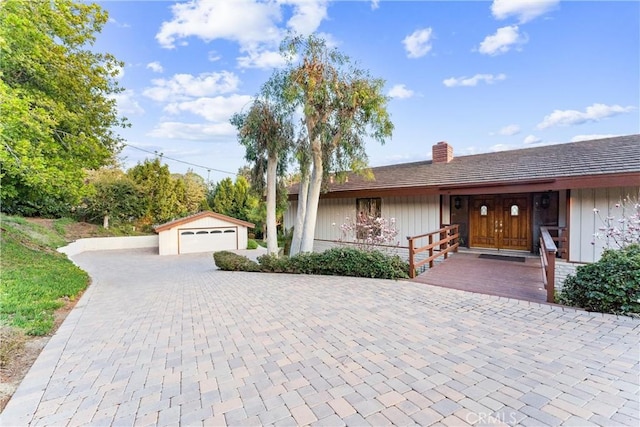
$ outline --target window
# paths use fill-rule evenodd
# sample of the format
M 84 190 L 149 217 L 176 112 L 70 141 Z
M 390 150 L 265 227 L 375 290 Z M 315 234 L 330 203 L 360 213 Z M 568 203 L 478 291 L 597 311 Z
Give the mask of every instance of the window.
M 208 231 L 197 231 L 196 234 L 199 235 L 204 234 L 208 234 Z
M 480 215 L 483 216 L 487 216 L 488 214 L 488 209 L 487 205 L 482 205 L 480 208 Z
M 182 232 L 181 235 L 194 235 L 194 233 L 190 231 L 185 231 L 187 232 Z
M 519 208 L 517 204 L 513 204 L 515 205 L 512 205 L 510 211 L 511 209 L 511 216 L 518 216 L 519 214 Z
M 225 229 L 224 233 L 235 233 L 235 230 L 228 230 L 230 229 L 226 230 Z
M 374 220 L 381 217 L 381 198 L 360 198 L 356 200 L 356 210 L 357 214 L 356 219 L 356 227 L 357 225 L 356 236 L 357 239 L 365 239 L 369 237 L 368 234 L 373 229 L 366 226 Z

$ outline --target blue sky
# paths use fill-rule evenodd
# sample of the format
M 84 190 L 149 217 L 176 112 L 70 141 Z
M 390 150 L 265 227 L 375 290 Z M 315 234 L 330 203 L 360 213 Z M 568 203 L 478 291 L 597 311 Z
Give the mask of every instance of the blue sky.
M 151 1 L 108 1 L 100 3 L 111 15 L 94 48 L 112 53 L 125 64 L 119 79 L 126 91 L 118 95 L 118 107 L 133 126 L 120 132 L 130 146 L 163 154 L 172 172 L 183 173 L 189 168 L 214 182 L 223 179 L 245 164 L 243 150 L 228 119 L 249 105 L 251 98 L 282 62 L 276 50 L 287 30 L 319 34 L 374 76 L 386 80 L 385 93 L 391 97 L 388 108 L 396 130 L 384 146 L 373 142 L 366 146 L 371 166 L 430 159 L 432 144 L 448 140 L 457 156 L 640 132 L 640 2 L 531 0 L 441 1 L 195 0 L 187 2 Z M 153 155 L 127 146 L 122 153 L 126 168 Z M 200 169 L 169 158 L 204 166 Z

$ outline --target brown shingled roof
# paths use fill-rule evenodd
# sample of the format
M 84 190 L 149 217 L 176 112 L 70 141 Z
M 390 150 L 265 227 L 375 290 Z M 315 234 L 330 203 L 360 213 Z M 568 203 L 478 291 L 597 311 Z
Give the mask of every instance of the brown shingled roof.
M 549 179 L 568 177 L 594 177 L 615 174 L 640 173 L 640 134 L 624 136 L 490 153 L 456 157 L 448 163 L 434 163 L 427 161 L 392 165 L 372 168 L 375 179 L 367 182 L 363 177 L 350 173 L 347 182 L 329 184 L 329 193 L 335 193 L 367 190 L 367 191 L 432 187 L 437 188 L 451 187 L 480 186 L 484 183 L 534 182 Z M 290 194 L 295 195 L 298 191 L 297 184 L 290 189 Z

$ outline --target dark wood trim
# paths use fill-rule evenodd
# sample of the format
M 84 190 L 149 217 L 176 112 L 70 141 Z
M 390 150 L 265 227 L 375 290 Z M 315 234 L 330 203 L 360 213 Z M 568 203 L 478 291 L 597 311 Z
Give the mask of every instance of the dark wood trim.
M 637 186 L 640 181 L 640 172 L 629 172 L 629 173 L 560 177 L 545 179 L 514 181 L 494 181 L 482 183 L 457 184 L 433 186 L 390 187 L 376 188 L 366 188 L 341 191 L 335 190 L 321 195 L 321 199 L 373 197 L 414 196 L 439 194 L 440 195 L 471 195 L 517 193 L 523 193 L 553 191 L 558 191 L 570 189 L 620 187 L 626 187 Z M 297 194 L 289 194 L 289 200 L 297 200 Z

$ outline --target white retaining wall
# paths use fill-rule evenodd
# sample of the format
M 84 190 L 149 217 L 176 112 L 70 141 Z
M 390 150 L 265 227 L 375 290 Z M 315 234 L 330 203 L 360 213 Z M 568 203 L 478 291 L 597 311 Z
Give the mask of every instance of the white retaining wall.
M 159 244 L 158 235 L 150 235 L 148 236 L 105 237 L 79 239 L 64 247 L 58 249 L 59 252 L 64 253 L 68 256 L 72 256 L 87 251 L 128 249 L 147 248 L 158 248 Z

